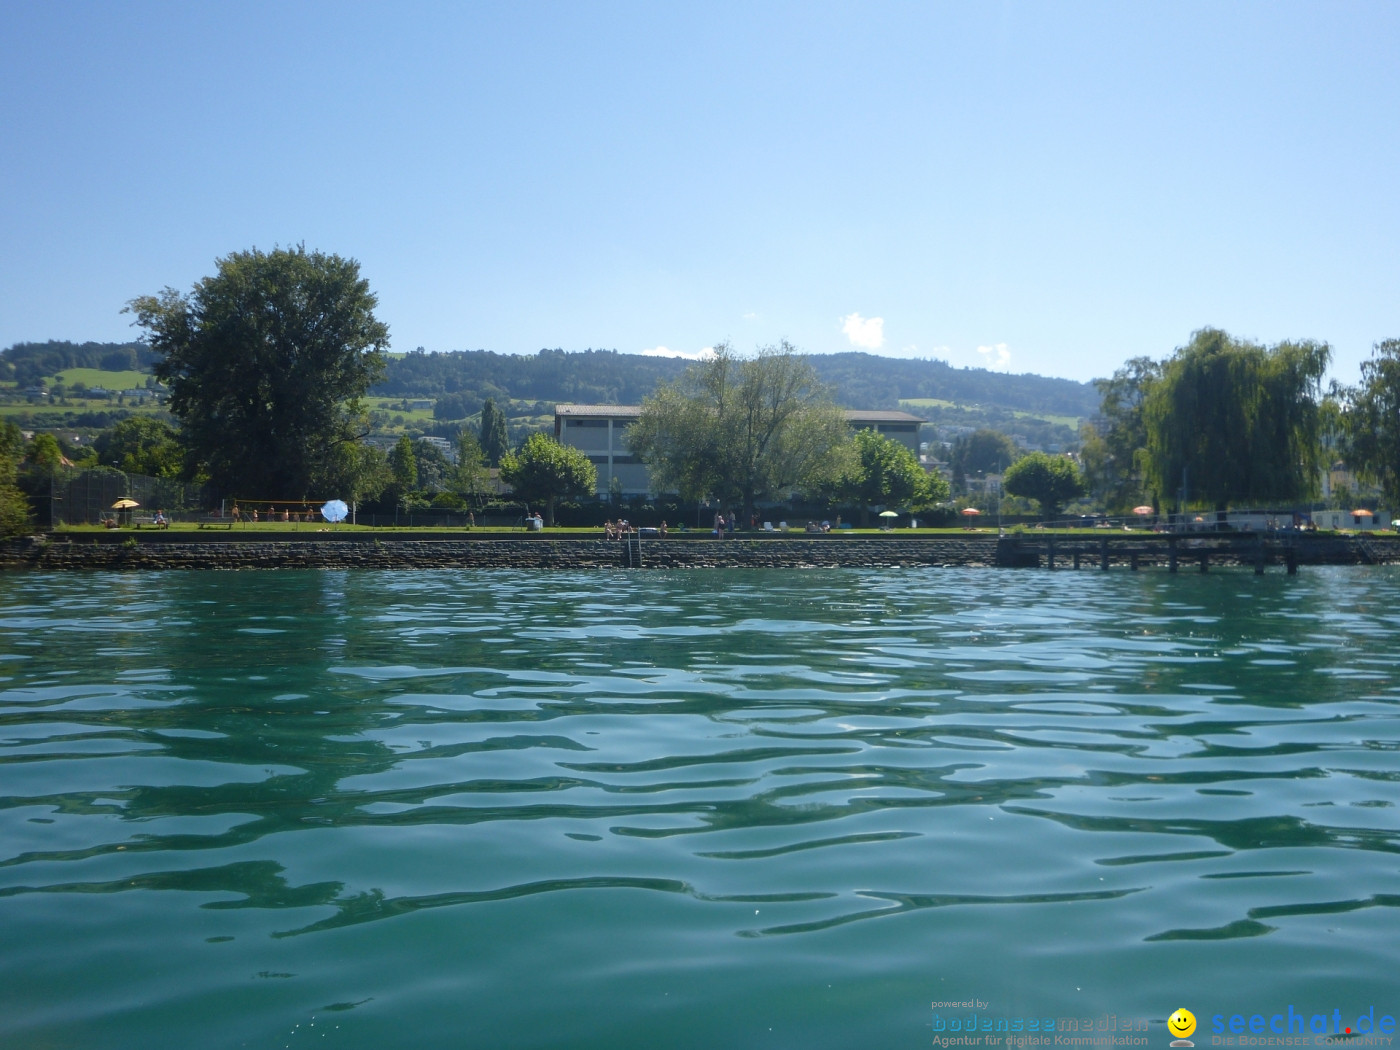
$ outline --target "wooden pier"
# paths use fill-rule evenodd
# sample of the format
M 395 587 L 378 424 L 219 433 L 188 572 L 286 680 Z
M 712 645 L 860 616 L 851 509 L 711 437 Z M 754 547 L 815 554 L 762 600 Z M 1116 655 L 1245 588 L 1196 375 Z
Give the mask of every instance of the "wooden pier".
M 1263 574 L 1267 566 L 1282 566 L 1290 576 L 1298 571 L 1300 542 L 1295 533 L 1152 534 L 1109 534 L 1102 537 L 1046 534 L 1026 533 L 1002 537 L 998 541 L 997 564 L 1006 567 L 1043 567 L 1051 570 L 1093 568 L 1106 571 L 1115 566 L 1135 571 L 1145 567 L 1164 567 L 1175 574 L 1183 565 L 1203 574 L 1213 566 L 1252 566 L 1256 574 Z

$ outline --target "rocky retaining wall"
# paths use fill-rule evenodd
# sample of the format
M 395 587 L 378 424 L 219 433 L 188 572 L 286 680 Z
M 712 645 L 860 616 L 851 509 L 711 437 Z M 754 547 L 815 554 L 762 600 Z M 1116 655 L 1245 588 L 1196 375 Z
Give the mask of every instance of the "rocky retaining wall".
M 630 567 L 629 545 L 599 539 L 527 537 L 349 539 L 345 537 L 242 538 L 182 540 L 166 533 L 158 538 L 70 537 L 24 539 L 0 546 L 0 569 L 75 570 L 252 569 L 288 568 L 389 569 L 467 568 L 597 569 Z M 869 568 L 928 566 L 990 567 L 1044 564 L 1033 551 L 1019 551 L 1015 537 L 1000 541 L 994 536 L 969 535 L 907 538 L 697 539 L 644 540 L 641 545 L 642 568 L 772 567 L 777 568 L 838 567 Z M 1299 565 L 1400 562 L 1400 538 L 1303 537 L 1296 545 Z M 1165 550 L 1141 554 L 1142 565 L 1165 564 Z M 1097 569 L 1100 563 L 1092 550 L 1085 548 L 1080 568 Z M 1069 568 L 1070 546 L 1061 545 L 1057 553 L 1057 567 Z M 1179 551 L 1183 567 L 1189 566 L 1190 547 L 1184 542 Z M 1112 567 L 1121 568 L 1125 561 L 1115 549 Z
M 91 569 L 116 570 L 300 568 L 420 569 L 427 568 L 527 568 L 584 569 L 628 567 L 628 546 L 603 540 L 530 538 L 512 539 L 359 540 L 295 541 L 174 542 L 162 537 L 162 542 L 138 543 L 27 541 L 13 543 L 0 550 L 0 568 L 52 570 Z M 644 568 L 764 567 L 885 567 L 938 565 L 987 566 L 995 564 L 997 538 L 956 538 L 947 539 L 693 540 L 643 540 L 640 559 Z

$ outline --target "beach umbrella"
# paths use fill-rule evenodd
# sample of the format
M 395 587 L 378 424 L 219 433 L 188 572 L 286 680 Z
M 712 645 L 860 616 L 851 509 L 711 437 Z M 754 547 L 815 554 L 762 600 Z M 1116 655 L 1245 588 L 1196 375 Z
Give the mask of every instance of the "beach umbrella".
M 343 521 L 348 513 L 348 506 L 343 500 L 335 499 L 327 502 L 321 509 L 321 513 L 326 520 L 333 523 Z
M 887 510 L 879 513 L 878 517 L 885 518 L 896 518 L 899 516 L 897 512 Z
M 1374 515 L 1372 511 L 1365 509 L 1357 509 L 1350 512 L 1355 516 L 1365 516 L 1370 517 Z
M 1133 508 L 1133 513 L 1136 515 L 1149 515 L 1154 512 L 1152 507 L 1148 505 L 1141 505 Z
M 981 510 L 971 507 L 962 509 L 961 513 L 966 516 L 977 516 L 981 514 Z
M 123 498 L 118 500 L 112 505 L 111 509 L 116 510 L 127 510 L 139 507 L 139 502 L 129 498 Z

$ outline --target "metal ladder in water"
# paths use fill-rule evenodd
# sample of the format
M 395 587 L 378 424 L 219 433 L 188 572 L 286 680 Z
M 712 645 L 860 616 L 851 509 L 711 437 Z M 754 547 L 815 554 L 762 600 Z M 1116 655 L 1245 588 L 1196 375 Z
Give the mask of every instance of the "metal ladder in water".
M 1361 553 L 1364 563 L 1373 565 L 1383 564 L 1387 559 L 1367 537 L 1361 535 L 1357 535 L 1354 542 L 1357 550 Z
M 642 554 L 640 533 L 635 531 L 623 537 L 624 566 L 630 568 L 642 568 Z

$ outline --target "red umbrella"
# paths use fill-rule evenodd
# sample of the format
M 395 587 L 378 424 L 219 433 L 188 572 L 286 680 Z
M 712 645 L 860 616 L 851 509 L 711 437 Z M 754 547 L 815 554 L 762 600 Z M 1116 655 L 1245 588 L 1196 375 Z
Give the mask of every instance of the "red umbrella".
M 960 512 L 966 516 L 975 516 L 980 515 L 981 511 L 976 508 L 969 507 L 964 509 Z
M 1146 505 L 1141 505 L 1133 508 L 1133 513 L 1137 515 L 1148 515 L 1153 513 L 1154 511 L 1153 507 Z

